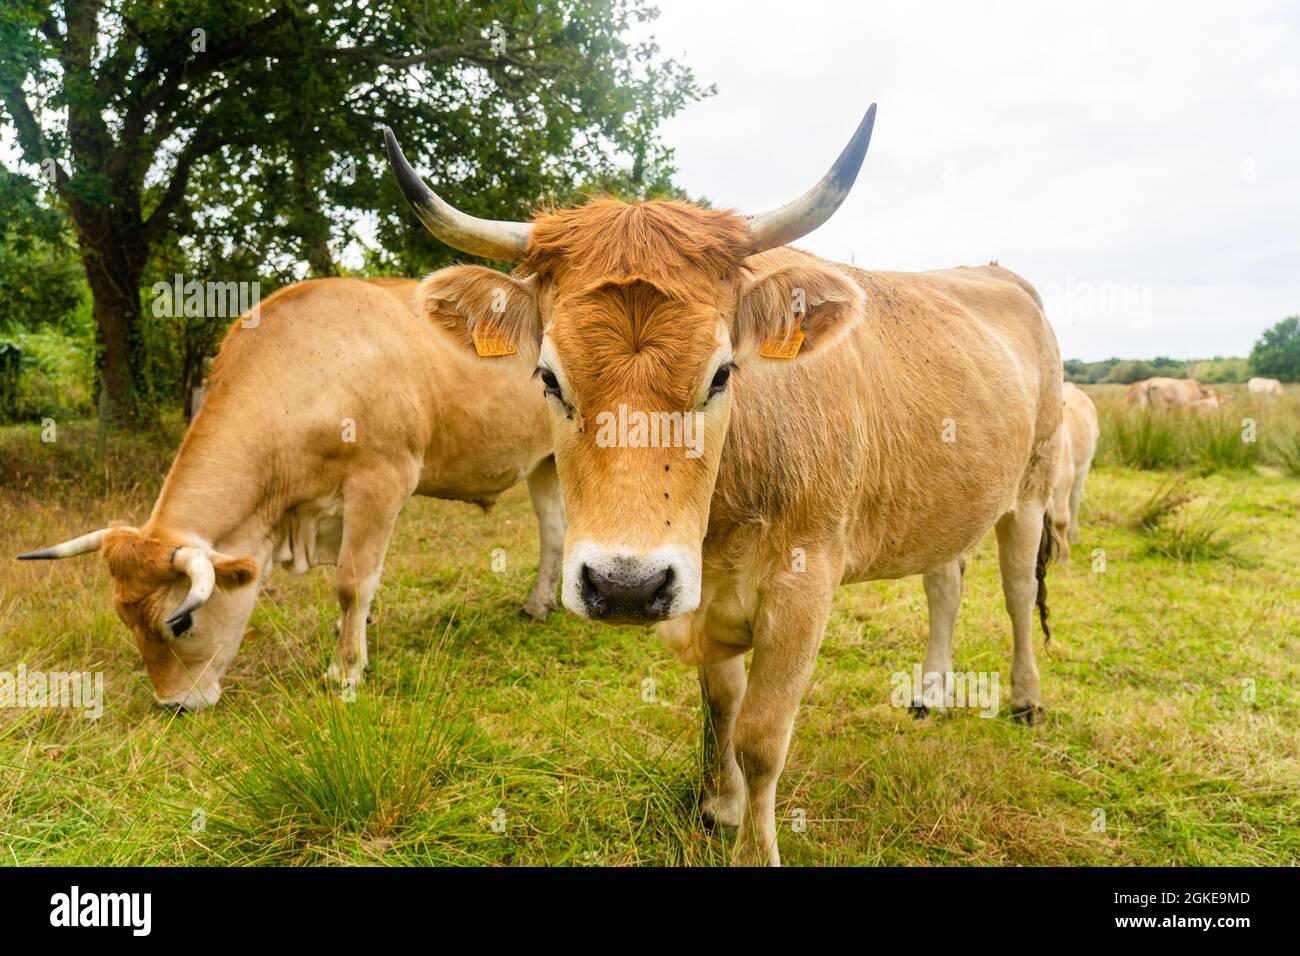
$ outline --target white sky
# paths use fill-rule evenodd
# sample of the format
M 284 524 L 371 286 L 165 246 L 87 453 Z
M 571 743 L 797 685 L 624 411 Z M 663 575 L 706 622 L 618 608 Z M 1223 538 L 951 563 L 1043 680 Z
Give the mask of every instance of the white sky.
M 1066 358 L 1245 355 L 1262 330 L 1300 310 L 1300 2 L 1283 0 L 1179 3 L 1162 0 L 1091 0 L 1081 11 L 1029 0 L 657 0 L 662 16 L 642 30 L 655 33 L 665 54 L 679 58 L 719 92 L 665 124 L 665 140 L 677 148 L 678 180 L 691 194 L 750 213 L 781 204 L 816 182 L 837 155 L 871 101 L 880 103 L 873 141 L 856 188 L 830 223 L 799 243 L 814 252 L 874 269 L 918 270 L 997 260 L 1034 282 L 1043 296 Z M 0 154 L 12 166 L 16 152 L 6 129 Z
M 869 102 L 880 103 L 872 144 L 856 188 L 832 220 L 799 244 L 819 254 L 874 269 L 918 270 L 998 260 L 1034 283 L 1043 295 L 1066 358 L 1245 355 L 1261 330 L 1300 310 L 1300 3 L 1245 0 L 1228 3 L 1090 2 L 1070 12 L 1053 3 L 890 0 L 657 0 L 662 16 L 649 26 L 664 50 L 719 87 L 717 96 L 689 107 L 665 127 L 665 140 L 676 147 L 680 183 L 692 194 L 751 213 L 788 201 L 819 178 L 848 139 Z

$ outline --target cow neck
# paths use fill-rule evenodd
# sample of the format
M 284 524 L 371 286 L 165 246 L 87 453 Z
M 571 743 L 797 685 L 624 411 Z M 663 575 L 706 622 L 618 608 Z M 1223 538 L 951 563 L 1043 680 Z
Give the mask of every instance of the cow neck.
M 146 528 L 150 531 L 197 539 L 217 549 L 237 533 L 245 547 L 269 534 L 270 524 L 264 514 L 265 482 L 249 466 L 269 459 L 267 451 L 258 449 L 256 436 L 236 422 L 221 423 L 218 417 L 209 415 L 196 419 L 187 433 L 166 478 Z

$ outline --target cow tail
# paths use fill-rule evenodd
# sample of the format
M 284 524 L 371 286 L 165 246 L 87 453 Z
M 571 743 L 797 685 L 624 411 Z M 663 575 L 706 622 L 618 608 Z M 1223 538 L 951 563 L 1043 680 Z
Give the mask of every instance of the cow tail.
M 1055 536 L 1050 508 L 1044 513 L 1043 528 L 1036 563 L 1036 573 L 1037 589 L 1036 600 L 1041 626 L 1045 636 L 1045 649 L 1051 646 L 1051 634 L 1048 621 L 1049 613 L 1047 602 L 1046 581 L 1047 567 L 1056 555 L 1058 546 Z

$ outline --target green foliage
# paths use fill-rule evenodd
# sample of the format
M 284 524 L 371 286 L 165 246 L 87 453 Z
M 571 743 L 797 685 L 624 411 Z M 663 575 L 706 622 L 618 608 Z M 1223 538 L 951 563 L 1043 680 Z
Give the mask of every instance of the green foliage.
M 1188 376 L 1205 384 L 1237 384 L 1246 382 L 1251 377 L 1247 359 L 1234 357 L 1224 358 L 1217 357 L 1213 359 L 1202 360 L 1188 363 Z
M 67 332 L 74 331 L 79 306 L 88 296 L 85 279 L 75 252 L 69 243 L 66 219 L 59 211 L 41 203 L 36 185 L 26 178 L 0 168 L 0 208 L 6 212 L 0 223 L 0 335 L 51 327 Z
M 1108 371 L 1102 381 L 1108 383 L 1123 384 L 1127 385 L 1159 374 L 1153 364 L 1143 361 L 1132 360 L 1117 363 Z
M 1180 360 L 1162 357 L 1146 360 L 1127 360 L 1115 358 L 1094 362 L 1070 359 L 1064 361 L 1065 380 L 1078 384 L 1126 384 L 1152 377 L 1193 378 L 1207 384 L 1238 383 L 1245 382 L 1250 376 L 1247 360 L 1240 358 L 1217 356 L 1211 359 L 1197 360 Z
M 1290 316 L 1263 333 L 1252 349 L 1249 360 L 1251 372 L 1259 376 L 1277 378 L 1284 381 L 1300 381 L 1300 316 Z
M 416 225 L 385 166 L 379 125 L 393 126 L 414 159 L 428 159 L 429 178 L 455 205 L 482 217 L 523 219 L 547 202 L 566 202 L 586 188 L 642 195 L 671 192 L 672 154 L 657 137 L 661 121 L 710 91 L 648 39 L 630 40 L 657 12 L 644 0 L 563 0 L 538 6 L 503 0 L 379 0 L 267 5 L 246 0 L 170 0 L 165 4 L 103 4 L 96 17 L 69 16 L 66 4 L 10 0 L 0 10 L 0 121 L 19 146 L 25 174 L 0 181 L 0 196 L 45 240 L 49 265 L 38 255 L 12 279 L 31 298 L 24 315 L 66 315 L 74 284 L 61 277 L 64 209 L 77 237 L 99 325 L 106 414 L 115 422 L 140 425 L 156 420 L 158 399 L 175 400 L 194 378 L 194 350 L 215 338 L 212 326 L 186 328 L 180 355 L 152 355 L 160 342 L 135 294 L 169 242 L 184 255 L 187 276 L 222 282 L 334 274 L 345 247 L 362 254 L 371 270 L 415 275 L 459 257 Z M 362 224 L 379 245 L 367 249 L 360 237 Z
M 0 340 L 0 421 L 38 421 L 47 416 L 63 421 L 89 414 L 93 408 L 93 369 L 89 344 L 86 340 L 51 329 L 36 332 L 22 332 Z

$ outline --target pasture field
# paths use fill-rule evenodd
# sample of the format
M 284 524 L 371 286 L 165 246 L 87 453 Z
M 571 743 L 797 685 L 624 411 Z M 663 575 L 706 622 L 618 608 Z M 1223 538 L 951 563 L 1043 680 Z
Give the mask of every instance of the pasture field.
M 486 517 L 470 505 L 413 499 L 398 524 L 370 634 L 372 671 L 352 702 L 321 682 L 336 613 L 330 568 L 295 579 L 277 571 L 255 614 L 218 706 L 197 716 L 157 709 L 131 636 L 111 612 L 109 575 L 97 557 L 28 565 L 0 559 L 0 670 L 103 671 L 104 715 L 40 708 L 0 710 L 0 855 L 7 864 L 354 864 L 713 865 L 725 862 L 724 841 L 703 829 L 696 808 L 701 752 L 700 692 L 694 671 L 676 662 L 649 629 L 592 624 L 561 610 L 541 625 L 518 616 L 536 568 L 536 526 L 523 488 L 513 489 Z M 1054 641 L 1037 649 L 1048 718 L 1032 728 L 1009 719 L 1010 641 L 991 535 L 971 554 L 956 640 L 956 669 L 1000 673 L 1004 711 L 988 719 L 969 709 L 917 720 L 891 702 L 892 674 L 910 671 L 923 655 L 927 620 L 919 578 L 841 588 L 778 791 L 783 863 L 798 865 L 1294 864 L 1300 861 L 1300 572 L 1300 393 L 1266 406 L 1242 394 L 1216 423 L 1169 418 L 1143 424 L 1105 387 L 1089 389 L 1102 409 L 1102 446 L 1082 510 L 1082 542 L 1047 575 Z M 69 424 L 47 445 L 34 425 L 0 431 L 0 553 L 7 556 L 119 520 L 142 522 L 161 483 L 175 441 L 99 440 L 94 426 Z M 1257 420 L 1257 442 L 1239 441 L 1244 417 Z M 491 570 L 496 548 L 506 555 L 505 571 Z

